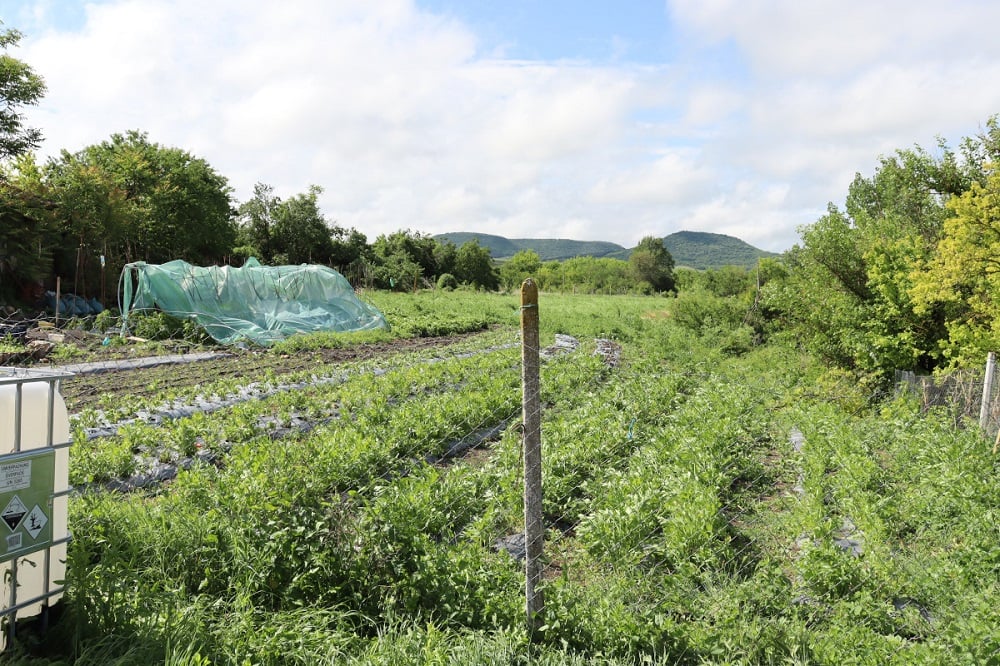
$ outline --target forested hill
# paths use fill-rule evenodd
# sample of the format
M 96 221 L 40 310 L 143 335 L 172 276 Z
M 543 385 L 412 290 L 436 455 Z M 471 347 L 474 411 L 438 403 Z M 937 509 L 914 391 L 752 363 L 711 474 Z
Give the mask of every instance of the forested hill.
M 627 260 L 632 250 L 614 243 L 599 241 L 580 241 L 565 239 L 510 239 L 495 235 L 467 232 L 455 232 L 436 235 L 437 240 L 449 240 L 459 246 L 466 242 L 474 239 L 489 250 L 494 259 L 504 260 L 523 250 L 534 250 L 543 261 L 566 259 L 579 256 L 606 257 Z M 739 239 L 726 235 L 704 232 L 680 231 L 664 237 L 664 244 L 674 259 L 676 265 L 701 269 L 716 268 L 727 265 L 754 266 L 758 258 L 777 255 L 754 247 Z
M 713 233 L 689 231 L 679 231 L 664 237 L 664 244 L 674 259 L 676 265 L 699 269 L 707 269 L 730 265 L 751 267 L 756 265 L 759 258 L 779 256 L 777 254 L 759 249 L 735 237 Z
M 579 256 L 603 257 L 622 252 L 629 253 L 623 246 L 614 243 L 599 241 L 580 241 L 565 239 L 510 239 L 494 235 L 469 232 L 452 232 L 434 236 L 439 240 L 449 240 L 459 246 L 470 240 L 478 240 L 479 244 L 489 250 L 494 259 L 507 259 L 522 250 L 534 250 L 543 261 L 568 259 Z

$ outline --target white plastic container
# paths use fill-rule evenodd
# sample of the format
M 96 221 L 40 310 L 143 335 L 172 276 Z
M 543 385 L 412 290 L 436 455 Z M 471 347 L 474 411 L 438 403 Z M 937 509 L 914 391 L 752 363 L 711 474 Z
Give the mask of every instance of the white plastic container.
M 10 627 L 15 619 L 36 616 L 61 598 L 64 585 L 67 543 L 69 539 L 67 516 L 69 486 L 68 479 L 69 446 L 71 442 L 68 416 L 64 401 L 59 393 L 59 382 L 70 374 L 12 368 L 0 368 L 0 471 L 17 467 L 21 457 L 34 460 L 36 470 L 52 464 L 49 455 L 54 455 L 54 471 L 49 506 L 42 508 L 41 519 L 51 521 L 50 546 L 23 555 L 9 554 L 11 540 L 18 541 L 28 527 L 26 522 L 12 529 L 6 518 L 0 525 L 0 559 L 8 560 L 0 563 L 0 613 Z M 8 497 L 13 493 L 40 493 L 40 488 L 15 489 L 23 487 L 17 480 L 5 482 L 0 477 L 0 490 L 9 491 L 0 497 L 9 508 Z M 5 648 L 7 633 L 0 631 L 0 649 Z M 48 487 L 48 478 L 36 473 L 36 480 Z M 44 500 L 32 500 L 27 503 L 41 505 Z M 25 518 L 31 518 L 29 506 Z

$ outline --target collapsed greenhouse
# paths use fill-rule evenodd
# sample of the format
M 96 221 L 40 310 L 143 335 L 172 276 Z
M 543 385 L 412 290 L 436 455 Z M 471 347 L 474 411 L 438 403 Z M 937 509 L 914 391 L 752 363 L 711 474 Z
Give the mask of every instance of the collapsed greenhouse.
M 128 329 L 130 314 L 143 310 L 157 309 L 175 317 L 194 321 L 219 343 L 232 344 L 242 341 L 268 346 L 295 333 L 326 331 L 357 331 L 390 328 L 381 311 L 359 299 L 347 279 L 334 269 L 322 265 L 264 266 L 251 257 L 243 267 L 223 266 L 198 267 L 181 260 L 156 265 L 139 262 L 127 264 L 122 271 L 119 289 L 123 331 Z

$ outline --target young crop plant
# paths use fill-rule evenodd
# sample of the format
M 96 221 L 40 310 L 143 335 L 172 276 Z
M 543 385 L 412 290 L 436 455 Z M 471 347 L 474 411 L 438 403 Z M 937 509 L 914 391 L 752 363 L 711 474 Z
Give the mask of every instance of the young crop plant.
M 369 502 L 364 506 L 359 528 L 359 555 L 379 597 L 373 600 L 381 614 L 403 613 L 458 627 L 516 626 L 522 605 L 518 565 L 505 553 L 498 553 L 464 534 L 466 528 L 483 509 L 483 487 L 475 475 L 453 470 L 444 477 L 434 467 L 424 466 L 388 485 L 374 488 Z
M 924 413 L 908 398 L 878 399 L 800 350 L 770 343 L 731 354 L 719 336 L 701 335 L 670 320 L 671 298 L 541 295 L 542 345 L 559 333 L 575 336 L 581 346 L 541 364 L 545 612 L 534 633 L 524 619 L 524 567 L 516 547 L 524 529 L 517 297 L 457 291 L 372 295 L 387 312 L 441 325 L 479 316 L 495 327 L 448 345 L 414 343 L 400 351 L 340 362 L 334 341 L 300 339 L 279 353 L 244 354 L 213 365 L 148 374 L 158 390 L 131 396 L 140 376 L 117 375 L 119 389 L 102 403 L 118 431 L 87 439 L 83 429 L 97 427 L 96 392 L 81 391 L 71 463 L 71 530 L 66 610 L 43 639 L 49 654 L 31 663 L 203 664 L 542 663 L 562 664 L 993 663 L 1000 652 L 1000 556 L 997 548 L 1000 462 L 975 428 L 958 429 L 946 414 Z M 195 448 L 197 461 L 164 484 L 127 493 L 108 492 L 94 483 L 182 461 Z M 248 399 L 193 415 L 178 411 L 204 397 L 237 395 Z M 596 336 L 621 346 L 614 364 L 595 354 Z M 181 403 L 170 417 L 154 413 L 170 394 Z
M 372 372 L 380 373 L 389 368 L 424 364 L 443 358 L 456 358 L 466 354 L 490 354 L 510 345 L 510 334 L 488 333 L 480 337 L 444 346 L 387 356 L 378 360 L 360 360 L 348 362 L 319 360 L 293 364 L 291 370 L 281 367 L 282 355 L 245 356 L 208 363 L 210 380 L 199 373 L 200 363 L 187 366 L 166 366 L 141 370 L 140 384 L 132 385 L 134 392 L 126 391 L 106 392 L 107 378 L 97 381 L 101 411 L 97 414 L 104 425 L 117 423 L 139 415 L 167 413 L 179 407 L 199 409 L 206 406 L 247 401 L 311 384 L 321 385 L 341 382 L 351 375 Z M 215 379 L 212 374 L 220 367 L 228 370 Z M 265 359 L 258 367 L 250 366 L 252 359 Z M 72 395 L 66 399 L 71 408 L 76 400 Z M 120 381 L 116 372 L 114 381 Z
M 375 331 L 298 333 L 276 343 L 268 349 L 270 354 L 278 355 L 295 354 L 304 352 L 328 349 L 340 349 L 367 344 L 388 342 L 400 336 L 389 331 L 373 330 Z
M 330 382 L 312 380 L 277 391 L 262 391 L 255 397 L 224 408 L 209 405 L 210 412 L 200 412 L 198 406 L 176 406 L 157 416 L 141 415 L 139 420 L 128 419 L 110 431 L 127 438 L 135 453 L 163 462 L 188 458 L 205 449 L 218 450 L 263 434 L 302 432 L 344 416 L 351 418 L 383 419 L 389 414 L 388 404 L 442 391 L 457 390 L 466 384 L 469 373 L 481 372 L 482 377 L 509 377 L 511 382 L 517 381 L 513 352 L 487 349 L 487 353 L 434 361 L 420 361 L 388 372 L 348 374 Z M 93 433 L 102 434 L 106 429 L 92 425 Z M 188 414 L 180 417 L 169 418 L 173 413 Z M 93 415 L 86 420 L 93 423 Z
M 99 440 L 89 440 L 78 430 L 74 435 L 70 454 L 72 463 L 69 474 L 69 482 L 76 487 L 94 483 L 98 484 L 120 478 L 127 478 L 135 472 L 138 466 L 131 442 L 123 438 Z

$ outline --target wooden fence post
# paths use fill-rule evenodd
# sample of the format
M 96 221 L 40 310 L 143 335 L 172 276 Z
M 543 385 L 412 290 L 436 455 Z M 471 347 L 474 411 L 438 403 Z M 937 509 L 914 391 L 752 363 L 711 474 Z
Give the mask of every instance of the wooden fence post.
M 56 287 L 55 315 L 55 325 L 58 329 L 60 312 L 61 286 L 61 277 L 57 276 Z
M 989 421 L 991 403 L 996 365 L 996 352 L 989 352 L 987 359 L 980 413 L 980 428 L 985 432 L 987 428 Z
M 542 491 L 541 418 L 539 366 L 539 326 L 538 289 L 533 280 L 529 278 L 522 283 L 521 295 L 523 447 L 525 536 L 526 612 L 529 632 L 534 633 L 541 624 L 541 617 L 544 607 L 543 593 L 540 589 L 544 535 L 542 512 Z

